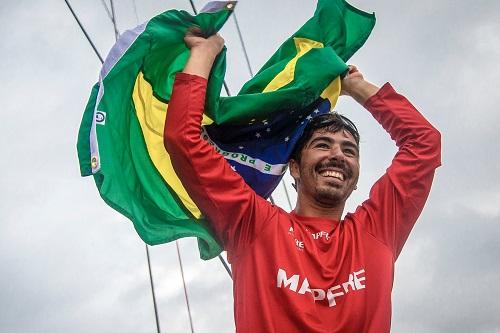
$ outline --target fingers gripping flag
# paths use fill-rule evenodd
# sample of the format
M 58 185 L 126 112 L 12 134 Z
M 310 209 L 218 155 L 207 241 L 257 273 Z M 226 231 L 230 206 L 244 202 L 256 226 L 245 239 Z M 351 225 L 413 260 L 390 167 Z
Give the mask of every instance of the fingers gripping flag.
M 225 23 L 235 6 L 235 1 L 208 3 L 203 12 L 194 17 L 185 11 L 170 10 L 123 34 L 111 50 L 101 70 L 98 83 L 94 86 L 82 120 L 78 138 L 78 152 L 81 174 L 85 176 L 93 175 L 101 197 L 112 207 L 130 219 L 139 235 L 146 243 L 153 245 L 167 242 L 183 237 L 197 237 L 201 257 L 205 259 L 214 258 L 222 249 L 212 234 L 208 223 L 187 193 L 171 165 L 170 158 L 163 145 L 163 128 L 175 74 L 183 69 L 189 55 L 183 39 L 188 27 L 198 26 L 206 36 L 216 33 Z M 345 62 L 367 39 L 375 23 L 375 16 L 360 11 L 341 0 L 319 0 L 315 15 L 282 45 L 257 74 L 234 97 L 220 97 L 225 70 L 225 48 L 217 58 L 209 78 L 203 124 L 202 137 L 215 147 L 257 193 L 264 197 L 269 196 L 283 175 L 293 147 L 312 114 L 332 111 L 340 91 L 340 75 L 348 69 Z

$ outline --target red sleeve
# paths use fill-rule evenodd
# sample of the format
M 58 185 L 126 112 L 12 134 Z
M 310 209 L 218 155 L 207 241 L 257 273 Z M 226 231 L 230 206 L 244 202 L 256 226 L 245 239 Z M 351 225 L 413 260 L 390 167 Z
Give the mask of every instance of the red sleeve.
M 423 208 L 430 191 L 435 170 L 441 163 L 441 151 L 440 134 L 415 108 L 406 98 L 395 92 L 391 85 L 387 83 L 365 103 L 365 107 L 390 135 L 398 147 L 398 151 L 386 173 L 375 183 L 370 192 L 369 199 L 362 204 L 355 214 L 355 218 L 365 224 L 366 230 L 389 247 L 392 251 L 396 260 L 402 248 Z
M 175 80 L 166 118 L 164 133 L 164 145 L 170 155 L 174 169 L 190 196 L 202 212 L 210 221 L 216 235 L 230 255 L 234 255 L 248 245 L 273 214 L 277 214 L 277 209 L 264 199 L 257 195 L 231 167 L 222 156 L 213 149 L 211 145 L 201 138 L 201 121 L 204 108 L 207 80 L 201 77 L 184 73 L 178 73 Z

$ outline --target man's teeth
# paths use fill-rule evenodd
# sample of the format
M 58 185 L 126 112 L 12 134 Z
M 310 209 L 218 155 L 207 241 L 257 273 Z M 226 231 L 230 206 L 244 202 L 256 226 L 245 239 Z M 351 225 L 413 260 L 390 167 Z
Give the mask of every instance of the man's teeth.
M 344 180 L 344 177 L 342 173 L 335 171 L 324 171 L 320 173 L 322 175 L 320 176 L 329 177 L 333 177 L 342 180 Z

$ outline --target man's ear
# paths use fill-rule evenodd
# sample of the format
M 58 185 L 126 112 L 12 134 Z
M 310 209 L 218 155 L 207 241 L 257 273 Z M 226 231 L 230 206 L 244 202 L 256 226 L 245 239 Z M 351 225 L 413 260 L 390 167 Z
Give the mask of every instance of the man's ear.
M 290 159 L 289 162 L 290 173 L 291 175 L 294 179 L 296 183 L 300 179 L 299 164 L 296 160 L 292 159 Z

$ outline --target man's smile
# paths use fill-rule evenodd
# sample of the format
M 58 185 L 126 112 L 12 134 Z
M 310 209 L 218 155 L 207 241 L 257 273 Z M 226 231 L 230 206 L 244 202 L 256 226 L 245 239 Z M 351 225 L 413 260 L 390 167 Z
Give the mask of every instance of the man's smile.
M 338 171 L 330 170 L 324 170 L 320 172 L 319 171 L 320 176 L 325 177 L 330 177 L 338 179 L 342 181 L 346 178 L 345 177 L 344 174 Z
M 327 178 L 331 178 L 336 179 L 342 181 L 346 180 L 350 178 L 352 174 L 352 170 L 348 166 L 344 164 L 334 160 L 330 160 L 325 162 L 325 161 L 321 163 L 317 166 L 316 171 L 320 176 Z

